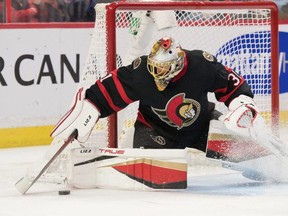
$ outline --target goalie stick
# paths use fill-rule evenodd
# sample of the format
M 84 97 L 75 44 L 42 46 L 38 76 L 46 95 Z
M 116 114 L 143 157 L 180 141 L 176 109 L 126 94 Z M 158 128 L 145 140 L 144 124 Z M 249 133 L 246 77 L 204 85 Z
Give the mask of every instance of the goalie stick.
M 28 176 L 26 173 L 26 176 L 22 177 L 19 181 L 15 183 L 15 186 L 18 191 L 23 194 L 25 194 L 34 184 L 41 176 L 47 169 L 50 165 L 57 157 L 57 156 L 61 154 L 61 153 L 68 145 L 70 143 L 77 137 L 78 133 L 77 129 L 75 129 L 68 138 L 60 147 L 51 157 L 52 158 L 48 159 L 47 163 L 43 164 L 40 168 L 38 174 L 35 176 Z

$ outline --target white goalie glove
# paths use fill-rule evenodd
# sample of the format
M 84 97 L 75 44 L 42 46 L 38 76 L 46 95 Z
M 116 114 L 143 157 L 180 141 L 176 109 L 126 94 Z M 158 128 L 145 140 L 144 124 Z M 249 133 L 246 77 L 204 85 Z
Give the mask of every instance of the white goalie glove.
M 71 133 L 77 128 L 78 134 L 76 140 L 82 143 L 86 142 L 90 135 L 92 130 L 99 118 L 100 114 L 96 107 L 92 104 L 89 100 L 85 99 L 85 92 L 82 87 L 77 93 L 75 99 L 74 103 L 72 107 L 61 119 L 56 125 L 51 133 L 51 137 L 58 137 L 67 140 Z
M 229 111 L 224 117 L 223 122 L 226 127 L 230 130 L 234 132 L 239 135 L 247 137 L 252 137 L 254 136 L 253 125 L 257 118 L 259 113 L 255 103 L 252 98 L 245 95 L 240 95 L 240 96 L 232 100 L 232 101 L 229 105 Z

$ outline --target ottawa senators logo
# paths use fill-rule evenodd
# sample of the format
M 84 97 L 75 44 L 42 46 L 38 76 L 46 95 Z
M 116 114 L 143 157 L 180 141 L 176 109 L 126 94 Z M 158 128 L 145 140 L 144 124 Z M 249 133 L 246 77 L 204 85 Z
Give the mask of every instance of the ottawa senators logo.
M 152 107 L 153 112 L 163 121 L 169 125 L 173 127 L 177 127 L 179 131 L 182 127 L 186 127 L 190 125 L 198 118 L 200 111 L 201 106 L 198 102 L 192 99 L 189 99 L 185 98 L 185 93 L 181 93 L 177 95 L 170 99 L 166 105 L 165 109 L 157 109 Z

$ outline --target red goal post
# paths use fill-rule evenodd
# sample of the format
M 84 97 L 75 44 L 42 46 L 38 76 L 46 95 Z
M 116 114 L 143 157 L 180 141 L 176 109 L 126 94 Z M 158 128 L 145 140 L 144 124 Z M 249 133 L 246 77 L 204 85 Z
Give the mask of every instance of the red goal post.
M 140 45 L 141 54 L 148 54 L 152 43 L 161 36 L 171 35 L 176 38 L 185 49 L 201 49 L 209 52 L 216 56 L 223 64 L 234 69 L 246 78 L 254 93 L 256 101 L 261 113 L 272 126 L 277 129 L 279 112 L 278 59 L 278 10 L 276 4 L 271 2 L 194 2 L 180 1 L 182 2 L 114 2 L 110 4 L 97 4 L 95 8 L 96 12 L 95 30 L 86 64 L 83 73 L 82 79 L 89 84 L 127 62 L 127 56 L 131 55 L 131 46 Z M 124 143 L 120 147 L 131 146 L 131 137 L 124 128 L 131 128 L 134 120 L 137 106 L 124 111 L 117 117 L 115 115 L 98 123 L 90 139 L 91 144 L 116 147 L 124 136 Z M 160 30 L 153 26 L 156 18 L 165 26 L 165 10 L 174 13 L 176 24 Z M 164 15 L 163 21 L 160 15 L 153 18 L 154 22 L 146 24 L 142 28 L 143 16 L 146 12 L 162 11 Z M 138 31 L 144 31 L 144 38 L 137 39 Z M 132 120 L 125 112 L 134 112 Z M 145 46 L 137 44 L 145 41 Z M 101 130 L 105 135 L 99 135 Z M 136 58 L 135 52 L 131 57 Z M 219 106 L 220 110 L 226 109 Z M 130 141 L 126 141 L 129 136 Z

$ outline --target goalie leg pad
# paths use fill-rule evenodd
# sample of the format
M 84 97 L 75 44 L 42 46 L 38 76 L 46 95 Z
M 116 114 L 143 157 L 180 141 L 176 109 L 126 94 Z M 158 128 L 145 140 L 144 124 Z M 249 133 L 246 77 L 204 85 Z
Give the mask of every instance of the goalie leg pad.
M 72 150 L 71 155 L 72 163 L 71 174 L 68 180 L 71 186 L 79 188 L 93 188 L 97 187 L 104 188 L 127 189 L 139 189 L 143 190 L 156 189 L 183 189 L 187 188 L 187 163 L 186 158 L 173 158 L 173 152 L 178 150 L 170 150 L 172 157 L 168 159 L 162 157 L 164 156 L 160 154 L 166 150 L 158 150 L 150 156 L 145 156 L 148 150 L 142 149 L 129 149 L 126 155 L 126 149 L 106 149 L 84 148 L 77 148 Z M 143 152 L 143 157 L 139 156 Z
M 97 187 L 97 183 L 96 179 L 97 169 L 94 162 L 95 158 L 100 155 L 98 154 L 97 153 L 96 148 L 73 148 L 75 149 L 71 149 L 71 167 L 68 179 L 70 185 L 77 188 L 93 188 Z

